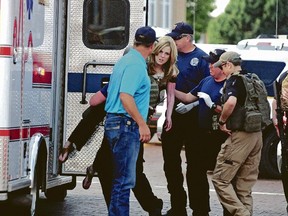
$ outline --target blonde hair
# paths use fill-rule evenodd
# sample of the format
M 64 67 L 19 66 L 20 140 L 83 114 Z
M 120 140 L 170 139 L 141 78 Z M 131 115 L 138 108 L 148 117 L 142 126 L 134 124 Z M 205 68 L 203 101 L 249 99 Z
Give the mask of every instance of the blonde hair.
M 149 56 L 148 61 L 148 74 L 152 76 L 155 72 L 155 64 L 156 64 L 155 60 L 155 56 L 159 54 L 161 50 L 165 47 L 170 47 L 171 51 L 169 59 L 162 67 L 162 69 L 164 72 L 164 76 L 162 80 L 161 79 L 161 83 L 165 83 L 173 77 L 176 77 L 179 72 L 179 71 L 176 65 L 177 57 L 177 49 L 176 45 L 174 41 L 171 37 L 167 36 L 164 36 L 159 38 L 157 43 L 156 43 L 151 55 Z

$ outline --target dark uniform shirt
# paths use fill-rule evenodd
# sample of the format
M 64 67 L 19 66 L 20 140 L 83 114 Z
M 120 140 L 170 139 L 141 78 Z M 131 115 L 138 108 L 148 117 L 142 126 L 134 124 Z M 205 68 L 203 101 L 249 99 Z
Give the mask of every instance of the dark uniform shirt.
M 190 92 L 193 88 L 197 86 L 202 79 L 210 75 L 209 64 L 206 60 L 202 58 L 203 56 L 207 55 L 205 52 L 197 47 L 194 48 L 196 49 L 189 53 L 183 53 L 179 52 L 178 57 L 177 66 L 180 72 L 177 77 L 176 88 L 178 90 L 186 93 Z M 181 62 L 181 64 L 178 63 Z
M 220 82 L 216 82 L 214 78 L 212 76 L 208 76 L 201 81 L 198 86 L 197 86 L 190 92 L 192 95 L 197 96 L 198 92 L 203 92 L 209 95 L 211 99 L 216 105 L 220 105 L 221 107 L 221 99 L 223 88 L 223 87 L 225 80 L 224 80 Z M 211 130 L 212 130 L 212 119 L 214 113 L 215 115 L 215 112 L 208 107 L 205 102 L 204 99 L 200 98 L 199 101 L 199 127 L 204 129 Z
M 224 86 L 224 102 L 226 102 L 230 96 L 235 96 L 237 99 L 237 105 L 242 106 L 244 106 L 244 104 L 246 96 L 246 90 L 243 82 L 241 78 L 242 77 L 234 76 L 232 75 L 226 82 Z

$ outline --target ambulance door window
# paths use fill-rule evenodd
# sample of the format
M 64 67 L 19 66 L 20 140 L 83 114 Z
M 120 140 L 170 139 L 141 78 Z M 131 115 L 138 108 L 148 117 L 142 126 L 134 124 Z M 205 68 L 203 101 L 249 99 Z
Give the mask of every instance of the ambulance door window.
M 130 6 L 129 1 L 125 0 L 85 0 L 83 10 L 83 21 L 82 32 L 83 37 L 82 39 L 85 46 L 91 49 L 122 49 L 127 46 L 129 41 L 130 11 Z

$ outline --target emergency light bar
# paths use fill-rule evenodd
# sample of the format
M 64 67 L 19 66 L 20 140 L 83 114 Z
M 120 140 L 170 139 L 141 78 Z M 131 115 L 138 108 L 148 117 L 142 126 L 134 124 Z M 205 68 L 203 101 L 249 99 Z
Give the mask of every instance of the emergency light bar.
M 288 39 L 277 39 L 265 38 L 262 38 L 258 39 L 247 39 L 239 41 L 237 45 L 237 48 L 240 49 L 251 50 L 249 49 L 264 50 L 273 50 L 288 51 Z

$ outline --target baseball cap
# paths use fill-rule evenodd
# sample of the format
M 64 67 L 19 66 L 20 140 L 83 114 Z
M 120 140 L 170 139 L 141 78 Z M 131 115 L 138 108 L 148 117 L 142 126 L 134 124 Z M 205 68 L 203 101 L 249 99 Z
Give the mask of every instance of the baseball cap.
M 221 49 L 216 49 L 214 50 L 210 52 L 209 51 L 209 55 L 206 55 L 202 57 L 208 62 L 212 64 L 213 64 L 218 61 L 221 55 L 225 52 L 226 52 L 225 50 Z
M 156 40 L 156 34 L 155 30 L 148 26 L 146 26 L 138 28 L 135 34 L 135 41 L 136 43 L 147 44 L 151 44 L 155 42 Z
M 188 24 L 183 22 L 179 22 L 178 24 L 177 22 L 172 30 L 172 32 L 165 35 L 172 37 L 174 39 L 175 39 L 181 35 L 182 34 L 193 34 L 193 30 L 192 26 Z
M 220 57 L 218 61 L 215 64 L 214 62 L 214 67 L 218 67 L 222 65 L 224 63 L 228 62 L 232 62 L 232 63 L 234 62 L 241 61 L 240 54 L 236 52 L 230 51 L 226 51 L 228 52 L 223 53 Z

